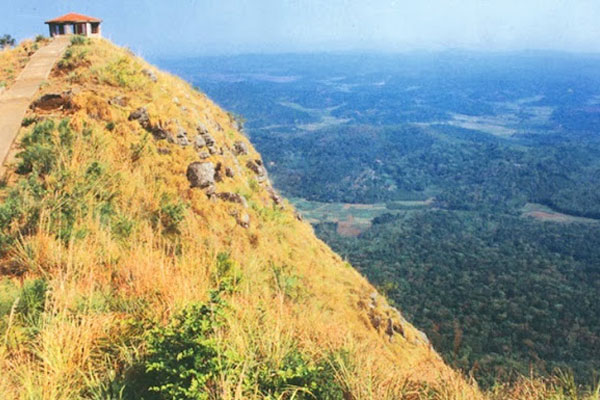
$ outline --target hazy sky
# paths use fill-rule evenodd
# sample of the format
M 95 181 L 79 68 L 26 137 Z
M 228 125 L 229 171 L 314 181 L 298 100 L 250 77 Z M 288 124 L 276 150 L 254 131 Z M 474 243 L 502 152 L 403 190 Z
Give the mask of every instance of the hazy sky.
M 546 49 L 575 51 L 600 52 L 600 0 L 251 0 L 0 0 L 0 34 L 9 33 L 20 39 L 47 32 L 44 20 L 72 11 L 103 18 L 104 35 L 119 44 L 128 46 L 146 56 L 163 56 L 183 54 L 344 50 L 400 51 L 410 49 L 435 49 L 458 48 L 494 50 Z

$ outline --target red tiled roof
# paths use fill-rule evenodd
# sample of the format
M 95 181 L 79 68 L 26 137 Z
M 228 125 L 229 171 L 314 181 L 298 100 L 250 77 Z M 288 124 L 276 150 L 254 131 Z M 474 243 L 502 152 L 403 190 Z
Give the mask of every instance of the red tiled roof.
M 102 22 L 102 20 L 92 17 L 86 16 L 81 14 L 73 13 L 69 13 L 62 16 L 45 22 L 46 24 L 50 23 L 71 22 Z

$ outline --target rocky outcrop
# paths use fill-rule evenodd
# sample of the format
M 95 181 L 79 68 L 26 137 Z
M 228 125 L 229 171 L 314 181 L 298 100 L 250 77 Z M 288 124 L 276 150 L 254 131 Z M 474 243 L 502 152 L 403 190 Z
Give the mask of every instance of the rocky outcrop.
M 267 179 L 267 175 L 266 170 L 263 165 L 261 159 L 256 159 L 258 160 L 250 160 L 246 163 L 246 167 L 248 168 L 255 173 L 259 182 L 263 182 Z
M 267 186 L 266 190 L 268 193 L 272 201 L 277 205 L 282 205 L 283 201 L 282 197 L 278 194 L 272 186 Z
M 150 130 L 151 128 L 150 118 L 147 110 L 145 107 L 141 107 L 131 112 L 128 118 L 129 121 L 137 121 L 143 129 Z
M 249 207 L 248 206 L 246 199 L 244 197 L 237 193 L 227 192 L 219 192 L 221 193 L 216 193 L 216 196 L 220 199 L 224 201 L 230 202 L 242 205 L 245 208 Z
M 210 134 L 205 126 L 201 123 L 199 123 L 196 129 L 198 134 L 194 140 L 194 144 L 196 149 L 198 150 L 206 147 L 208 151 L 211 155 L 219 153 L 219 151 L 216 146 L 216 142 L 214 138 Z
M 233 145 L 233 150 L 232 150 L 235 155 L 247 155 L 248 153 L 248 148 L 246 144 L 242 141 L 235 141 Z
M 188 166 L 186 174 L 187 178 L 190 183 L 190 187 L 195 188 L 199 188 L 204 189 L 215 185 L 215 165 L 211 162 L 193 162 Z
M 59 93 L 49 93 L 42 96 L 33 102 L 30 107 L 31 109 L 38 110 L 48 111 L 55 110 L 64 110 L 73 108 L 72 98 L 74 94 L 70 91 Z
M 370 296 L 368 303 L 367 312 L 370 323 L 376 329 L 386 335 L 391 343 L 397 336 L 400 336 L 410 343 L 418 345 L 424 345 L 430 347 L 431 345 L 426 335 L 422 332 L 413 327 L 409 323 L 396 308 L 384 304 L 378 305 L 378 294 L 374 291 Z

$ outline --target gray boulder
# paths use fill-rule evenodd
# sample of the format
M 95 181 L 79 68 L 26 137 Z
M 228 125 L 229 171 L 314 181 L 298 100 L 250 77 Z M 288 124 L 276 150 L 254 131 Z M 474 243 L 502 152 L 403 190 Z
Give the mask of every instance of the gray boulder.
M 215 167 L 213 163 L 209 162 L 193 162 L 188 166 L 186 174 L 188 180 L 192 188 L 202 188 L 200 189 L 208 188 L 215 185 L 215 180 L 214 178 L 215 174 Z

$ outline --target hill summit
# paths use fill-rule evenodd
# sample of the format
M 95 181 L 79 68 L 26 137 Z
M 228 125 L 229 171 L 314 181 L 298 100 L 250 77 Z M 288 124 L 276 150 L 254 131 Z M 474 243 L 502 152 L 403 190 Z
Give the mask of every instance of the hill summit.
M 443 363 L 424 335 L 403 318 L 358 272 L 314 236 L 311 226 L 273 189 L 261 158 L 244 134 L 240 122 L 180 79 L 155 69 L 125 49 L 121 49 L 104 40 L 87 40 L 75 37 L 26 116 L 1 194 L 0 217 L 0 339 L 0 398 L 149 398 L 247 399 L 256 398 L 393 399 L 437 393 L 447 398 L 477 398 L 479 392 Z

